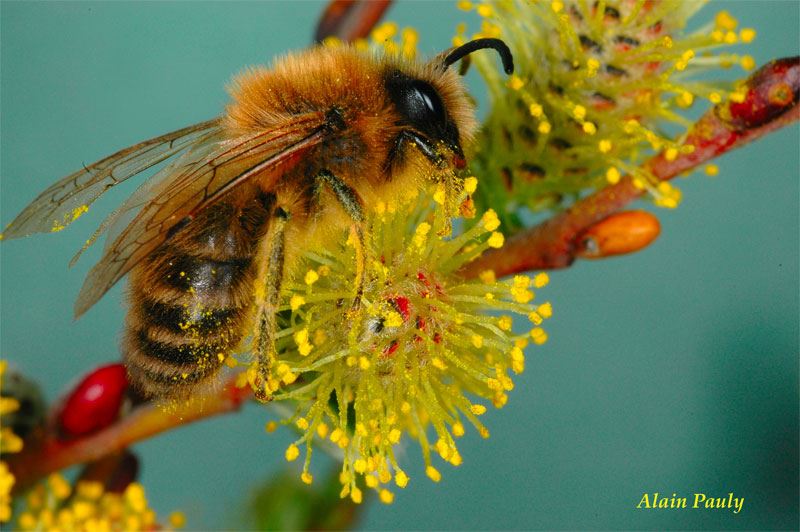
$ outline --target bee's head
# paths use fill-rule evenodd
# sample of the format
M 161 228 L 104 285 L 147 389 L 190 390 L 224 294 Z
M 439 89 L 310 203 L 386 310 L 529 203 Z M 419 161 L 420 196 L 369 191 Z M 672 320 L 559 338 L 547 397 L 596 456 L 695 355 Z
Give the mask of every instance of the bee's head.
M 450 70 L 450 66 L 474 51 L 487 48 L 496 49 L 502 60 L 505 72 L 510 75 L 513 71 L 513 58 L 507 46 L 500 39 L 477 39 L 439 55 L 421 71 L 412 73 L 399 68 L 388 71 L 385 80 L 386 89 L 400 119 L 398 124 L 403 128 L 399 142 L 413 142 L 422 153 L 437 166 L 450 165 L 457 170 L 467 166 L 462 146 L 464 142 L 472 133 L 474 122 L 470 103 L 455 73 Z

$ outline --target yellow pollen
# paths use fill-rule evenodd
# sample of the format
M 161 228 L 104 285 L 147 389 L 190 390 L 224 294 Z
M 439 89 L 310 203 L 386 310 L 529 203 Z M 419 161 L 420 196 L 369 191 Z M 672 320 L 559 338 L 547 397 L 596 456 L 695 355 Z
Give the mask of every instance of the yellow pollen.
M 583 120 L 586 116 L 586 109 L 584 106 L 580 105 L 576 105 L 573 110 L 573 115 L 576 119 L 581 120 Z
M 276 431 L 278 427 L 278 424 L 274 421 L 270 421 L 265 424 L 265 431 L 268 433 L 272 433 Z
M 298 310 L 305 302 L 305 298 L 299 295 L 295 294 L 290 299 L 290 307 L 292 311 Z
M 484 226 L 487 231 L 493 231 L 497 229 L 500 225 L 500 221 L 496 213 L 493 209 L 488 209 L 482 217 L 482 222 Z
M 614 184 L 618 183 L 621 177 L 619 170 L 615 167 L 612 167 L 607 170 L 606 175 L 606 179 L 609 184 Z
M 678 152 L 678 150 L 674 148 L 668 148 L 665 153 L 665 159 L 668 161 L 673 161 L 677 158 Z
M 471 337 L 471 341 L 472 345 L 476 348 L 481 348 L 483 345 L 483 337 L 479 335 L 472 335 Z
M 543 134 L 548 134 L 551 130 L 551 124 L 545 121 L 540 123 L 538 127 L 538 131 Z
M 476 10 L 478 14 L 482 17 L 487 18 L 493 16 L 493 10 L 491 5 L 487 4 L 479 4 Z
M 379 493 L 379 497 L 382 503 L 386 504 L 390 504 L 392 503 L 394 498 L 394 494 L 388 490 L 386 489 L 382 489 Z
M 600 141 L 599 140 L 598 147 L 600 152 L 603 153 L 608 153 L 612 148 L 612 143 L 610 140 L 604 139 Z
M 297 446 L 292 444 L 288 446 L 285 452 L 285 456 L 286 460 L 291 462 L 298 458 L 299 454 L 299 450 Z
M 493 232 L 487 242 L 490 248 L 501 248 L 504 243 L 504 235 L 499 232 Z
M 464 191 L 468 194 L 472 194 L 476 191 L 478 183 L 478 179 L 473 176 L 469 176 L 464 181 Z
M 379 484 L 378 478 L 371 474 L 366 476 L 365 476 L 364 480 L 367 487 L 375 489 Z
M 724 40 L 726 44 L 734 44 L 738 42 L 738 38 L 737 34 L 733 31 L 729 31 L 725 33 Z
M 301 417 L 302 418 L 298 418 L 295 424 L 299 429 L 304 431 L 308 429 L 309 425 L 308 421 L 305 418 Z
M 749 55 L 745 55 L 741 57 L 740 63 L 743 69 L 748 70 L 752 70 L 755 66 L 755 61 L 753 57 Z
M 337 429 L 334 429 L 330 436 L 330 440 L 335 443 L 339 441 L 342 437 L 343 435 L 343 431 L 339 428 L 335 428 Z
M 363 497 L 362 493 L 360 489 L 356 487 L 353 487 L 350 495 L 353 502 L 357 504 L 361 504 L 363 499 Z
M 395 475 L 394 479 L 397 486 L 401 488 L 405 488 L 408 484 L 409 478 L 402 470 L 398 470 Z
M 708 176 L 717 176 L 719 173 L 719 167 L 714 164 L 710 164 L 705 166 L 704 171 Z
M 359 368 L 362 370 L 367 370 L 370 368 L 371 364 L 369 360 L 366 356 L 362 356 L 360 357 L 359 358 Z
M 536 327 L 529 332 L 535 344 L 540 345 L 545 344 L 548 338 L 546 333 L 542 328 Z
M 558 13 L 562 11 L 564 7 L 564 5 L 562 1 L 558 0 L 554 0 L 551 4 L 551 9 L 552 7 L 553 12 Z
M 728 11 L 722 10 L 716 14 L 715 18 L 715 22 L 716 26 L 722 29 L 729 30 L 733 30 L 737 27 L 738 23 L 737 19 L 732 16 Z
M 465 433 L 464 425 L 459 422 L 457 422 L 452 425 L 452 432 L 455 437 L 462 437 Z
M 537 274 L 534 278 L 533 282 L 535 288 L 542 288 L 546 286 L 549 282 L 549 278 L 548 273 L 542 272 Z
M 678 97 L 677 100 L 679 106 L 686 108 L 692 105 L 694 98 L 693 94 L 684 90 Z
M 541 305 L 537 308 L 537 312 L 544 318 L 547 319 L 552 316 L 552 307 L 551 303 L 547 302 Z
M 439 471 L 432 466 L 427 466 L 426 469 L 426 475 L 434 482 L 438 483 L 441 479 L 441 475 Z
M 506 331 L 510 331 L 512 327 L 513 321 L 511 316 L 501 316 L 498 320 L 498 326 L 501 330 Z
M 303 472 L 301 475 L 301 479 L 303 483 L 310 485 L 313 481 L 313 475 L 307 472 Z
M 398 312 L 394 311 L 390 311 L 387 315 L 384 321 L 384 325 L 387 327 L 398 327 L 402 326 L 403 322 L 402 316 Z
M 306 284 L 310 286 L 314 284 L 319 278 L 319 276 L 317 272 L 313 270 L 308 270 L 305 276 L 304 280 L 305 284 Z
M 390 443 L 395 444 L 399 442 L 401 438 L 402 434 L 400 430 L 395 428 L 389 432 L 388 438 Z
M 540 104 L 534 103 L 533 103 L 529 105 L 529 112 L 532 117 L 537 118 L 541 117 L 543 113 L 543 108 Z
M 171 512 L 168 518 L 169 523 L 172 528 L 183 528 L 186 524 L 186 517 L 181 511 Z
M 129 485 L 125 490 L 124 495 L 126 502 L 136 511 L 140 513 L 144 512 L 147 507 L 147 501 L 146 501 L 144 489 L 141 484 L 134 482 Z
M 443 184 L 439 184 L 433 196 L 434 201 L 440 205 L 444 205 L 446 199 L 446 195 L 445 188 Z
M 594 135 L 596 133 L 597 129 L 594 123 L 590 122 L 585 122 L 582 126 L 583 131 L 588 134 L 590 135 Z
M 515 91 L 517 91 L 523 87 L 524 83 L 522 79 L 515 75 L 512 75 L 509 79 L 507 83 L 508 87 Z
M 482 405 L 478 404 L 474 404 L 470 406 L 470 410 L 474 415 L 479 416 L 485 413 L 486 411 L 486 407 Z
M 329 429 L 329 428 L 326 423 L 322 422 L 317 427 L 316 431 L 318 436 L 323 439 L 327 436 Z
M 479 274 L 479 278 L 483 283 L 488 284 L 492 284 L 496 282 L 496 276 L 494 270 L 484 270 Z
M 722 99 L 719 93 L 714 92 L 710 94 L 708 98 L 712 103 L 716 104 L 721 103 Z
M 743 28 L 740 32 L 739 36 L 743 43 L 750 43 L 755 39 L 756 35 L 756 31 L 752 28 Z

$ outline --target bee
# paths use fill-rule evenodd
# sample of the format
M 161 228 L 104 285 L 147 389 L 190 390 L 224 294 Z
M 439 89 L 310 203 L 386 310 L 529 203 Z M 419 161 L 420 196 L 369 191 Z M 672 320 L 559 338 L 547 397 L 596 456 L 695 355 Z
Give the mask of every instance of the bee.
M 507 74 L 513 72 L 513 59 L 507 46 L 499 39 L 476 39 L 424 62 L 361 52 L 352 47 L 316 47 L 280 58 L 269 68 L 252 68 L 235 77 L 229 88 L 231 99 L 222 116 L 130 146 L 65 177 L 46 189 L 11 222 L 2 237 L 6 239 L 59 230 L 77 219 L 104 192 L 163 161 L 169 161 L 105 219 L 73 261 L 100 236 L 109 233 L 104 253 L 88 274 L 73 308 L 77 319 L 125 275 L 129 275 L 129 304 L 121 350 L 132 384 L 146 397 L 184 394 L 214 378 L 228 354 L 237 350 L 248 337 L 258 366 L 257 398 L 269 400 L 266 385 L 275 355 L 276 314 L 285 270 L 299 251 L 323 241 L 326 231 L 349 231 L 355 249 L 356 273 L 352 306 L 358 308 L 364 285 L 366 210 L 408 188 L 426 186 L 419 180 L 444 183 L 447 212 L 453 212 L 460 184 L 456 173 L 467 166 L 463 148 L 470 140 L 476 125 L 467 91 L 451 66 L 476 50 L 497 50 Z

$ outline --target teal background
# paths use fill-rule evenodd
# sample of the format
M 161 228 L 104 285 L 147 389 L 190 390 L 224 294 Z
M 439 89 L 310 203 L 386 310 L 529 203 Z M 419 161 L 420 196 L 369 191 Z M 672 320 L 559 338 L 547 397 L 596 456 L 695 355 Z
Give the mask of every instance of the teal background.
M 486 442 L 470 431 L 459 446 L 465 462 L 459 469 L 442 465 L 443 480 L 436 486 L 425 478 L 416 445 L 408 445 L 405 459 L 412 481 L 391 506 L 369 505 L 359 526 L 370 529 L 664 529 L 797 528 L 798 521 L 798 128 L 794 126 L 720 159 L 717 179 L 698 174 L 679 183 L 685 198 L 678 210 L 658 210 L 664 232 L 652 247 L 631 257 L 578 264 L 550 275 L 553 283 L 539 294 L 555 304 L 546 347 L 529 350 L 527 367 L 504 410 L 485 416 L 493 436 Z M 275 54 L 307 45 L 321 4 L 316 2 L 212 3 L 4 3 L 0 4 L 1 90 L 0 166 L 3 225 L 53 180 L 126 145 L 217 115 L 226 101 L 224 83 L 243 66 L 268 62 Z M 113 192 L 67 231 L 2 244 L 0 287 L 0 353 L 43 384 L 49 399 L 56 399 L 79 374 L 118 357 L 117 341 L 124 313 L 119 285 L 78 322 L 72 322 L 72 305 L 86 271 L 100 254 L 95 248 L 72 270 L 65 268 L 71 256 L 106 213 L 133 189 Z M 266 437 L 262 427 L 269 414 L 251 405 L 242 414 L 205 421 L 136 445 L 144 466 L 142 478 L 153 506 L 163 515 L 176 508 L 188 514 L 189 528 L 234 527 L 249 488 L 284 466 L 283 452 L 291 437 L 284 431 Z M 795 1 L 737 1 L 706 7 L 696 20 L 708 20 L 719 6 L 759 31 L 755 43 L 746 48 L 759 62 L 799 53 L 800 4 Z M 450 2 L 398 2 L 388 17 L 420 30 L 422 50 L 430 54 L 448 46 L 456 22 L 464 17 Z M 745 496 L 744 510 L 737 516 L 725 510 L 635 510 L 643 493 L 690 495 L 696 491 L 716 496 Z M 321 476 L 327 467 L 318 454 L 313 469 Z

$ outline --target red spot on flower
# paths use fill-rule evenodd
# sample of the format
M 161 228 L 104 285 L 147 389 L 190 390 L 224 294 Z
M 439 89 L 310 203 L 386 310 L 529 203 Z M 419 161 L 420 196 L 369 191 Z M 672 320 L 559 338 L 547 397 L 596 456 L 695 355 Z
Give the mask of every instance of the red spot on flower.
M 400 313 L 402 317 L 404 322 L 409 320 L 410 314 L 410 302 L 408 298 L 401 296 L 396 297 L 390 300 L 390 301 L 399 314 Z

